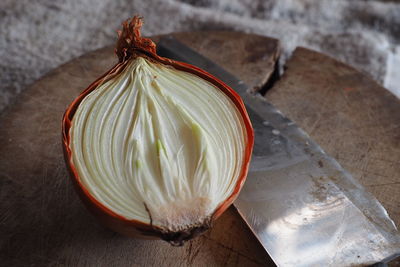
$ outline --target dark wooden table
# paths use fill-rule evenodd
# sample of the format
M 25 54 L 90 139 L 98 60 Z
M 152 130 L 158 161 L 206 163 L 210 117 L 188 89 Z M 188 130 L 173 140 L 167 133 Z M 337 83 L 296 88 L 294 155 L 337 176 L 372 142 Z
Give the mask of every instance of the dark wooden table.
M 163 241 L 155 241 L 132 239 L 121 236 L 100 226 L 81 204 L 70 183 L 63 161 L 61 145 L 61 117 L 68 104 L 96 78 L 117 62 L 111 46 L 85 55 L 57 68 L 35 83 L 18 97 L 18 101 L 0 116 L 0 262 L 6 266 L 162 266 L 268 266 L 273 263 L 232 206 L 216 223 L 212 230 L 179 248 L 173 247 Z M 352 68 L 321 54 L 299 47 L 289 61 L 284 76 L 267 92 L 266 97 L 284 113 L 298 124 L 330 154 L 334 157 L 380 200 L 396 223 L 400 225 L 400 101 L 368 77 Z M 278 40 L 249 34 L 226 32 L 175 33 L 177 38 L 230 71 L 256 90 L 269 87 L 265 86 L 272 77 L 279 55 Z

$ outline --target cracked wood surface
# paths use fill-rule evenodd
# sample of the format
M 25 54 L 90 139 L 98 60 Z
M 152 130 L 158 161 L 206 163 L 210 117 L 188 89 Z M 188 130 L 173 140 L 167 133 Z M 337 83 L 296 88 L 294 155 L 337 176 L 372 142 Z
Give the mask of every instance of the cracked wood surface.
M 100 226 L 84 207 L 72 187 L 64 164 L 61 146 L 61 119 L 64 111 L 69 103 L 94 80 L 116 63 L 117 59 L 113 52 L 113 47 L 108 47 L 85 55 L 57 68 L 35 83 L 18 98 L 16 103 L 2 114 L 0 121 L 0 258 L 3 266 L 57 266 L 61 265 L 74 266 L 270 266 L 271 260 L 233 207 L 227 210 L 207 233 L 189 242 L 183 247 L 173 247 L 164 241 L 131 239 L 114 233 Z M 278 54 L 278 40 L 258 36 L 228 32 L 199 32 L 174 34 L 180 40 L 216 62 L 239 77 L 252 87 L 261 87 L 273 71 Z
M 125 266 L 269 266 L 272 262 L 232 206 L 216 223 L 212 230 L 179 248 L 173 247 L 163 241 L 152 241 L 126 238 L 101 227 L 81 204 L 70 183 L 62 157 L 60 130 L 62 114 L 69 103 L 96 78 L 116 62 L 112 46 L 87 54 L 56 69 L 34 84 L 20 96 L 16 103 L 0 116 L 0 260 L 6 266 L 47 265 Z M 267 98 L 285 114 L 306 131 L 327 152 L 334 157 L 380 200 L 396 223 L 400 225 L 400 101 L 367 77 L 352 68 L 321 54 L 300 47 L 289 61 L 284 76 L 267 94 Z M 279 53 L 277 40 L 262 37 L 228 32 L 176 33 L 174 36 L 236 75 L 252 87 L 261 88 L 272 73 Z
M 297 48 L 287 63 L 285 72 L 280 81 L 266 94 L 266 98 L 310 135 L 329 155 L 333 157 L 378 199 L 382 203 L 398 227 L 400 223 L 400 100 L 379 85 L 369 77 L 353 68 L 320 53 L 303 48 Z

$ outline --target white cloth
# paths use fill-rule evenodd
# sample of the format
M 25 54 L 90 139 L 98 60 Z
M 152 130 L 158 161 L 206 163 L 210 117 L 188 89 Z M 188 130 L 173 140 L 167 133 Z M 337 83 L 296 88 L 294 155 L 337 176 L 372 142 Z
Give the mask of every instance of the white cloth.
M 344 0 L 340 1 L 322 0 L 136 0 L 1 0 L 0 8 L 0 111 L 20 92 L 28 85 L 50 70 L 67 61 L 86 52 L 115 43 L 116 39 L 116 30 L 120 28 L 121 21 L 139 13 L 145 18 L 144 34 L 148 35 L 180 31 L 215 29 L 229 29 L 255 33 L 275 37 L 281 40 L 284 49 L 283 61 L 285 61 L 296 46 L 304 46 L 323 52 L 352 65 L 369 74 L 382 84 L 386 82 L 392 92 L 400 96 L 400 85 L 389 78 L 400 76 L 400 68 L 389 67 L 394 58 L 398 58 L 394 48 L 400 43 L 400 4 L 390 1 L 367 0 L 363 1 Z

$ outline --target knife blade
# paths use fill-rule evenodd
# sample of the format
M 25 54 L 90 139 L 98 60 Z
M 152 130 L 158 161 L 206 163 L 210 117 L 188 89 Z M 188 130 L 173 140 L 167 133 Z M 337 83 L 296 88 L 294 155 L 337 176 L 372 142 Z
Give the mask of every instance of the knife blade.
M 400 253 L 400 235 L 394 223 L 389 217 L 383 206 L 370 194 L 346 171 L 341 167 L 337 161 L 328 155 L 301 129 L 259 94 L 253 94 L 246 84 L 213 62 L 178 41 L 171 35 L 162 38 L 158 44 L 158 54 L 170 58 L 192 64 L 209 72 L 229 85 L 242 97 L 252 122 L 255 133 L 255 142 L 253 155 L 247 180 L 234 205 L 267 252 L 278 266 L 341 266 L 374 264 L 393 258 Z

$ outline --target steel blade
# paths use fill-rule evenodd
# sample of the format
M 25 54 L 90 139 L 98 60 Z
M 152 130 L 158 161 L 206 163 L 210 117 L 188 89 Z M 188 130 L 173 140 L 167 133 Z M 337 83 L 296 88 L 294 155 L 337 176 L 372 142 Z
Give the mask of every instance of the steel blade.
M 211 73 L 235 89 L 245 102 L 255 131 L 255 146 L 249 174 L 243 189 L 234 205 L 276 264 L 280 266 L 343 266 L 372 264 L 390 259 L 400 252 L 400 235 L 383 206 L 370 194 L 346 171 L 340 166 L 336 160 L 326 154 L 305 132 L 259 95 L 250 94 L 247 85 L 208 59 L 189 48 L 169 35 L 162 39 L 158 45 L 158 51 L 160 55 L 195 65 Z

